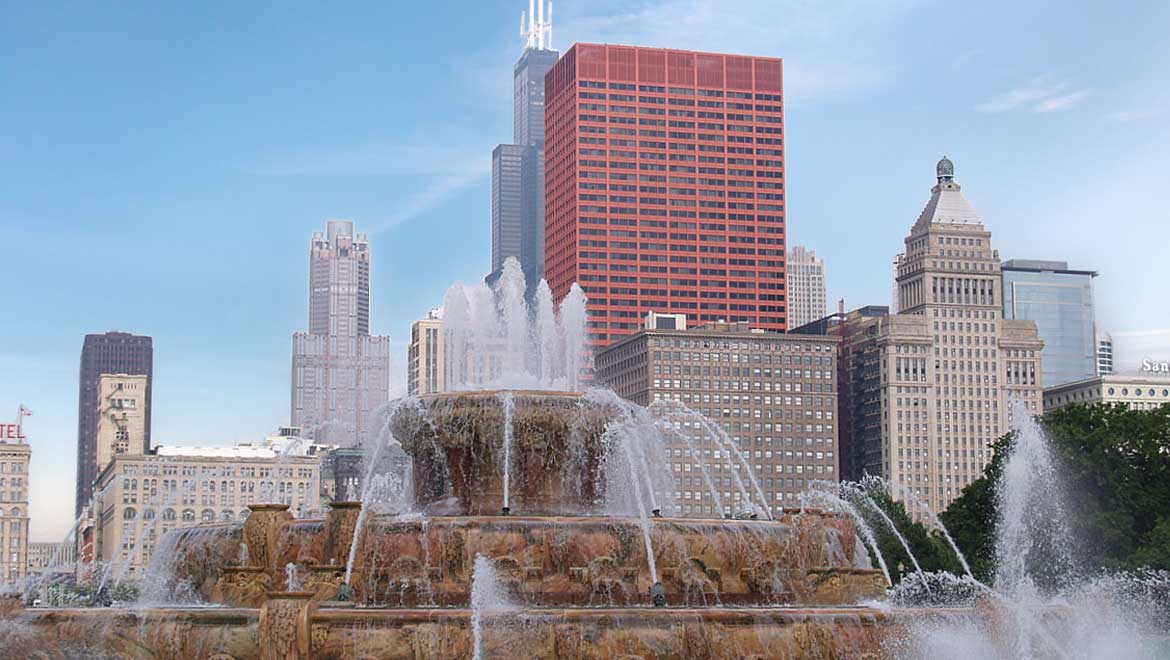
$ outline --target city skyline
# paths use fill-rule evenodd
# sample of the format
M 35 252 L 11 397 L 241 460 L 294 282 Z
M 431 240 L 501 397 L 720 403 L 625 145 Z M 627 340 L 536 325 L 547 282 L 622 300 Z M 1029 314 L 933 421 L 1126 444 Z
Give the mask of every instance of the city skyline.
M 0 329 L 9 340 L 3 398 L 39 411 L 26 426 L 34 448 L 33 538 L 59 539 L 71 521 L 54 508 L 52 493 L 73 485 L 71 473 L 53 469 L 52 456 L 75 450 L 76 342 L 85 334 L 118 328 L 155 337 L 159 351 L 154 426 L 157 443 L 231 443 L 256 439 L 287 420 L 288 334 L 303 327 L 303 237 L 329 217 L 352 217 L 369 231 L 383 268 L 375 272 L 375 333 L 408 337 L 409 324 L 438 302 L 450 281 L 476 282 L 488 261 L 486 207 L 490 145 L 508 130 L 510 68 L 522 46 L 514 36 L 516 2 L 473 7 L 454 26 L 458 55 L 408 36 L 409 50 L 381 50 L 371 33 L 317 16 L 277 17 L 256 9 L 201 22 L 157 10 L 114 9 L 102 16 L 59 16 L 38 7 L 16 8 L 10 25 L 29 28 L 0 45 L 7 61 L 23 61 L 48 43 L 45 67 L 36 73 L 6 69 L 20 100 L 0 113 L 9 126 L 30 126 L 5 138 L 4 178 L 12 193 L 0 209 L 0 225 L 20 239 L 46 229 L 62 234 L 55 255 L 33 250 L 6 259 L 4 275 L 22 283 L 10 302 L 16 311 Z M 1041 254 L 1100 271 L 1098 328 L 1120 334 L 1169 327 L 1170 312 L 1156 303 L 1167 265 L 1138 258 L 1150 246 L 1168 244 L 1167 228 L 1154 222 L 1164 203 L 1147 195 L 1166 168 L 1166 88 L 1150 84 L 1167 46 L 1129 30 L 1110 54 L 1077 36 L 1122 28 L 1093 13 L 1054 17 L 1041 6 L 1008 12 L 1021 26 L 1038 21 L 1044 47 L 1026 45 L 1035 32 L 1001 25 L 994 8 L 948 8 L 968 20 L 938 30 L 913 48 L 859 69 L 848 66 L 895 33 L 914 33 L 921 21 L 941 25 L 927 3 L 877 9 L 875 20 L 861 22 L 865 5 L 819 10 L 754 5 L 752 25 L 697 2 L 576 5 L 558 4 L 558 44 L 598 41 L 781 57 L 794 70 L 786 82 L 793 198 L 788 220 L 793 241 L 815 246 L 833 265 L 830 299 L 845 298 L 849 308 L 888 300 L 890 259 L 920 201 L 918 182 L 943 152 L 960 162 L 978 208 L 995 222 L 996 243 L 1004 259 Z M 420 102 L 386 114 L 388 99 L 364 82 L 407 58 L 436 63 L 458 91 L 483 90 L 475 105 L 454 101 L 453 111 L 427 115 L 453 92 L 424 87 Z M 93 65 L 76 61 L 60 39 L 87 43 L 87 20 L 118 33 L 197 31 L 219 54 L 187 62 L 161 40 L 130 40 L 138 49 L 97 48 Z M 281 29 L 263 38 L 272 55 L 251 60 L 247 74 L 228 74 L 242 32 L 211 38 L 220 20 L 248 24 L 281 18 Z M 118 306 L 94 293 L 125 286 L 126 272 L 85 258 L 95 250 L 136 255 L 136 285 Z M 93 115 L 81 121 L 67 113 L 70 101 L 41 87 L 55 72 L 74 71 L 72 91 L 94 96 Z M 295 45 L 307 35 L 320 40 L 335 34 L 355 44 L 310 62 Z M 161 83 L 177 100 L 137 108 L 144 82 Z M 346 112 L 353 129 L 316 130 L 343 104 L 377 106 Z M 435 19 L 415 8 L 395 17 L 404 36 Z M 1137 32 L 1165 23 L 1166 8 L 1149 4 Z M 391 374 L 402 390 L 405 342 L 396 343 Z M 99 89 L 110 64 L 136 64 Z M 981 43 L 979 29 L 1002 26 L 998 44 Z M 391 128 L 398 122 L 443 132 L 435 137 Z M 861 203 L 833 197 L 845 177 Z M 289 107 L 317 92 L 332 92 L 296 111 Z M 170 112 L 195 102 L 209 104 L 202 113 Z M 276 85 L 265 88 L 259 80 L 280 71 Z M 391 160 L 406 154 L 412 172 Z M 460 122 L 470 108 L 479 121 Z M 984 146 L 1011 143 L 1011 152 Z M 1054 65 L 1052 49 L 1068 58 Z M 677 21 L 653 20 L 674 11 Z M 279 105 L 260 104 L 266 93 Z

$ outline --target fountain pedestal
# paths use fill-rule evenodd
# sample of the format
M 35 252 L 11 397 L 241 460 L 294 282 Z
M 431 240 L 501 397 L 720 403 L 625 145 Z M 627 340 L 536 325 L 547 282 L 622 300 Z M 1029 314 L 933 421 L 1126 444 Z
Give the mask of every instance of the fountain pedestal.
M 260 612 L 259 629 L 261 660 L 309 660 L 311 656 L 311 616 L 314 609 L 313 598 L 316 592 L 300 591 L 295 592 L 269 592 Z
M 276 570 L 277 543 L 281 528 L 293 519 L 287 504 L 264 503 L 248 505 L 250 513 L 243 529 L 243 538 L 247 546 L 251 564 L 272 571 Z

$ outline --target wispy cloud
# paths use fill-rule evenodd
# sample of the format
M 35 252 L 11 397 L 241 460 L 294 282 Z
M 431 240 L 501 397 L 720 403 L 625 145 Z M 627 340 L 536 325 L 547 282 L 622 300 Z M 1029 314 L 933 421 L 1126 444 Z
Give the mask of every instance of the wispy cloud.
M 950 65 L 952 69 L 957 70 L 964 68 L 968 64 L 984 55 L 985 49 L 980 47 L 976 47 L 962 52 L 954 56 L 951 61 Z
M 423 142 L 383 142 L 331 150 L 311 151 L 284 155 L 271 162 L 250 169 L 257 173 L 276 176 L 386 176 L 408 180 L 411 193 L 400 199 L 384 219 L 365 219 L 366 231 L 371 234 L 387 230 L 436 208 L 465 189 L 490 177 L 490 161 L 491 145 L 479 139 L 463 140 L 457 127 L 443 127 L 430 132 L 434 136 L 444 136 L 455 147 Z
M 1161 113 L 1157 110 L 1143 109 L 1139 110 L 1116 111 L 1107 115 L 1108 119 L 1119 122 L 1127 122 L 1140 121 L 1155 118 Z
M 883 44 L 884 26 L 918 3 L 912 0 L 885 2 L 874 0 L 843 0 L 826 4 L 801 0 L 739 0 L 734 3 L 699 0 L 598 0 L 587 3 L 574 3 L 565 13 L 561 41 L 587 41 L 776 56 L 785 58 L 785 89 L 787 100 L 801 102 L 854 93 L 883 86 L 895 78 L 892 64 L 873 57 L 873 49 Z
M 1080 90 L 1048 98 L 1041 101 L 1032 109 L 1036 112 L 1043 113 L 1057 111 L 1066 109 L 1078 103 L 1082 100 L 1089 94 L 1089 90 Z
M 1029 83 L 993 97 L 975 107 L 977 111 L 985 113 L 998 113 L 1016 110 L 1028 110 L 1039 113 L 1046 113 L 1068 109 L 1083 100 L 1091 91 L 1087 88 L 1076 88 L 1069 82 L 1056 79 L 1049 74 L 1035 79 Z
M 436 208 L 468 187 L 480 182 L 490 176 L 490 164 L 480 170 L 472 170 L 458 174 L 453 174 L 429 179 L 424 188 L 402 200 L 385 219 L 374 221 L 368 230 L 372 234 L 385 231 Z

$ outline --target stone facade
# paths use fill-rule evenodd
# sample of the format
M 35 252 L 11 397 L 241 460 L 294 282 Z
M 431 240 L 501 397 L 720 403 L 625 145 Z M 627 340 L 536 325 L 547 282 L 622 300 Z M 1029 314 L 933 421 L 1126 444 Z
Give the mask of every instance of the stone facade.
M 838 329 L 842 342 L 844 378 L 841 416 L 848 430 L 844 440 L 848 479 L 859 479 L 866 475 L 881 476 L 908 489 L 935 512 L 943 510 L 967 484 L 980 477 L 991 458 L 991 444 L 1010 430 L 1012 410 L 1018 405 L 1029 414 L 1040 414 L 1042 385 L 1041 352 L 1043 345 L 1034 322 L 1003 319 L 999 255 L 991 246 L 991 236 L 955 181 L 951 162 L 944 158 L 938 165 L 938 180 L 929 202 L 905 241 L 905 255 L 898 263 L 899 314 L 890 315 L 885 308 L 870 307 L 846 315 Z M 906 502 L 912 513 L 920 514 L 918 501 Z
M 29 467 L 31 459 L 31 449 L 28 443 L 18 441 L 0 441 L 0 592 L 5 591 L 4 587 L 18 584 L 26 576 L 28 557 L 29 533 Z
M 248 519 L 250 504 L 281 501 L 299 515 L 307 515 L 319 510 L 320 457 L 288 456 L 279 458 L 269 449 L 236 447 L 217 450 L 205 448 L 160 448 L 159 453 L 142 456 L 118 454 L 99 476 L 91 508 L 92 530 L 82 530 L 78 537 L 93 539 L 92 561 L 123 566 L 127 575 L 135 576 L 145 569 L 164 534 L 169 530 Z
M 143 375 L 115 374 L 102 374 L 99 378 L 98 413 L 96 431 L 96 470 L 99 474 L 116 454 L 143 454 L 146 423 L 147 393 L 147 377 Z
M 441 309 L 434 309 L 428 313 L 427 318 L 416 321 L 411 328 L 411 339 L 408 351 L 408 379 L 408 395 L 431 394 L 445 391 L 445 363 L 444 359 L 445 347 Z
M 1115 404 L 1124 404 L 1135 410 L 1152 410 L 1170 403 L 1170 374 L 1158 376 L 1145 376 L 1129 374 L 1110 374 L 1049 388 L 1044 391 L 1044 409 L 1048 411 L 1075 404 L 1090 405 L 1102 403 Z
M 788 294 L 788 328 L 796 328 L 826 316 L 826 277 L 824 260 L 817 257 L 816 252 L 801 246 L 796 245 L 788 247 L 786 263 Z
M 745 323 L 713 323 L 682 330 L 643 330 L 604 349 L 596 357 L 597 379 L 626 399 L 645 406 L 660 400 L 676 401 L 711 418 L 749 459 L 770 506 L 777 511 L 783 506 L 798 506 L 797 496 L 812 480 L 837 480 L 838 425 L 837 420 L 837 339 L 829 336 L 782 334 L 752 329 Z M 722 493 L 723 511 L 717 511 L 686 443 L 669 446 L 677 490 L 675 515 L 712 517 L 731 513 L 739 494 L 730 489 L 730 476 L 724 465 L 712 465 Z

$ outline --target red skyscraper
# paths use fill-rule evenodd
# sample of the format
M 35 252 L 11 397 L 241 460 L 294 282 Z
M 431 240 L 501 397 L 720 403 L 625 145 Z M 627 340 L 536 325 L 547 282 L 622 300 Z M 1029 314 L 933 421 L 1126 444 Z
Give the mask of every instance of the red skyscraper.
M 565 295 L 573 281 L 579 282 L 588 296 L 592 340 L 602 346 L 639 328 L 641 318 L 650 311 L 686 314 L 691 321 L 746 321 L 759 328 L 786 329 L 784 176 L 783 159 L 782 60 L 614 45 L 575 44 L 546 76 L 546 276 L 557 299 Z

